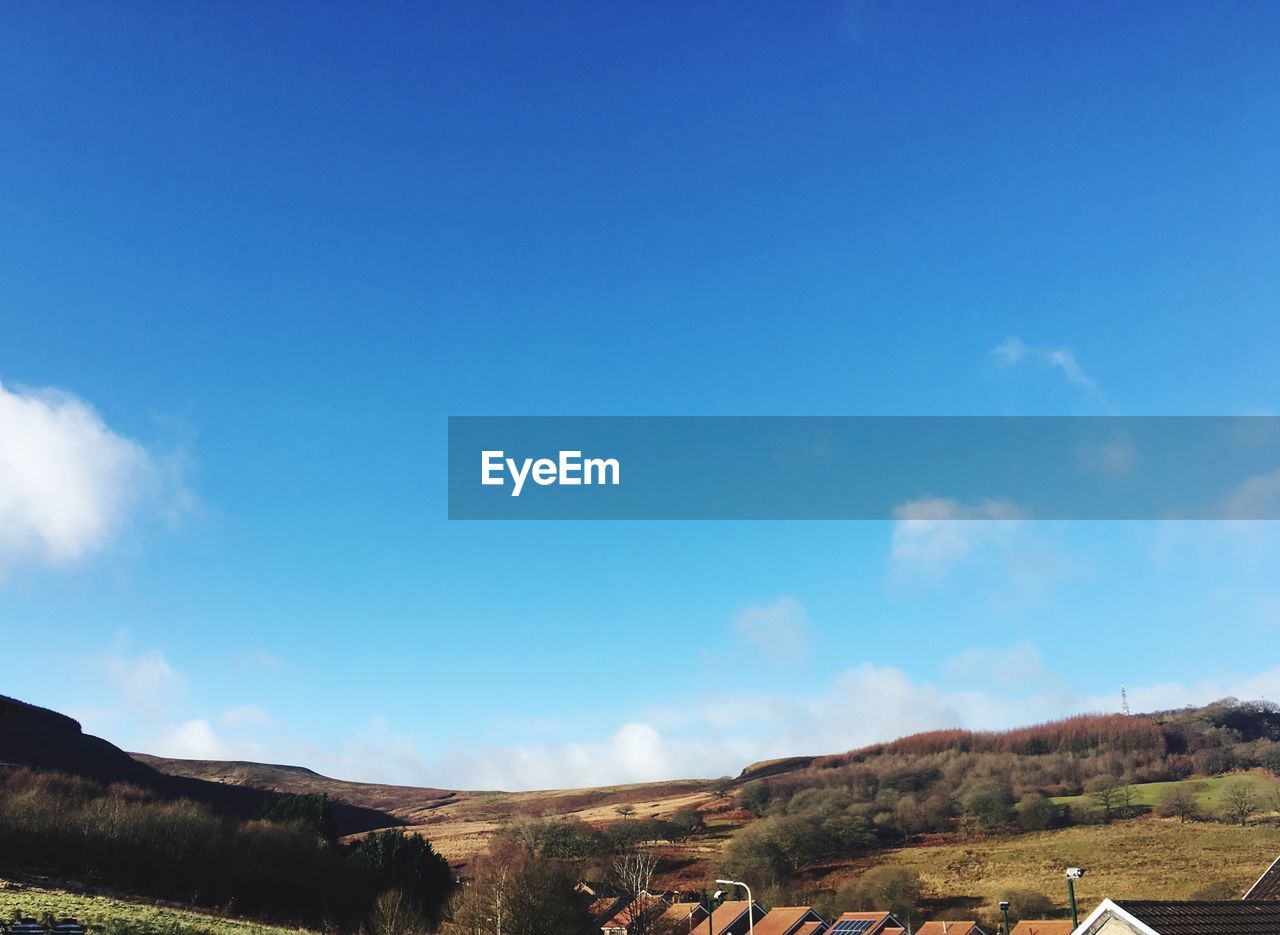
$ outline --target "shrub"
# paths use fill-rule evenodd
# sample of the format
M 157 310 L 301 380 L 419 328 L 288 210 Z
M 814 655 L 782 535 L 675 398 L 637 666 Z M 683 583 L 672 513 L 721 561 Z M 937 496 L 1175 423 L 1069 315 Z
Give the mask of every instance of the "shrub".
M 1057 816 L 1057 809 L 1049 799 L 1039 793 L 1031 792 L 1023 796 L 1017 805 L 1017 820 L 1019 827 L 1025 830 L 1043 830 L 1052 826 Z

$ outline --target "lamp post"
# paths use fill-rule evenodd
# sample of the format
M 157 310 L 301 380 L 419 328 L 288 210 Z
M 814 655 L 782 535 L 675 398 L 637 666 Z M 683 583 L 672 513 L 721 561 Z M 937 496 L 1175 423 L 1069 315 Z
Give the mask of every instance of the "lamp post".
M 1076 867 L 1071 867 L 1066 870 L 1065 874 L 1067 881 L 1069 900 L 1073 925 L 1073 929 L 1079 926 L 1076 900 L 1074 886 L 1074 881 L 1081 878 L 1086 872 L 1084 868 Z
M 754 914 L 753 910 L 754 904 L 749 886 L 743 882 L 721 879 L 717 879 L 715 882 L 722 885 L 740 886 L 746 890 L 748 905 L 749 935 L 754 935 Z M 710 935 L 716 935 L 713 931 Z
M 705 896 L 701 897 L 700 903 L 707 911 L 708 931 L 708 935 L 715 935 L 713 920 L 714 907 L 720 902 L 723 896 L 723 891 L 718 890 L 709 897 Z M 693 930 L 692 924 L 690 927 L 690 934 Z
M 1002 913 L 1004 928 L 1004 935 L 1010 935 L 1009 917 L 1008 912 L 1010 904 L 1008 900 L 1004 900 L 999 903 L 999 907 Z

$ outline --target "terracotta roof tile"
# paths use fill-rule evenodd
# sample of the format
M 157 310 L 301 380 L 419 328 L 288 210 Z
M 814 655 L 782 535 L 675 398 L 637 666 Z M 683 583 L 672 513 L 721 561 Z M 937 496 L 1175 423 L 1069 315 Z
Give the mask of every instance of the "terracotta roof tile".
M 793 935 L 804 922 L 811 921 L 821 924 L 821 918 L 808 906 L 775 907 L 762 919 L 756 920 L 754 924 L 755 935 Z
M 1070 935 L 1075 927 L 1070 920 L 1023 920 L 1012 926 L 1011 935 Z
M 722 935 L 734 922 L 744 917 L 749 905 L 746 900 L 740 901 L 726 901 L 715 908 L 712 918 L 708 920 L 704 919 L 693 929 L 692 935 Z M 766 916 L 757 904 L 754 915 L 754 924 L 758 926 Z M 709 922 L 714 922 L 715 928 L 714 933 L 710 932 Z
M 933 920 L 922 924 L 915 932 L 915 935 L 986 935 L 974 920 Z

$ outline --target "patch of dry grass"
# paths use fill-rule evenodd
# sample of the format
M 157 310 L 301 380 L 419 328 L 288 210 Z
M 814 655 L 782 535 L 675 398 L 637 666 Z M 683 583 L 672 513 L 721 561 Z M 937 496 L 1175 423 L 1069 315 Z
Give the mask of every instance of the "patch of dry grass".
M 1067 899 L 1064 871 L 1067 866 L 1083 866 L 1088 872 L 1076 887 L 1081 909 L 1090 908 L 1104 898 L 1185 899 L 1208 883 L 1224 879 L 1242 894 L 1280 853 L 1280 827 L 1259 824 L 1245 827 L 1208 823 L 1188 823 L 1148 818 L 1105 825 L 1087 826 L 994 839 L 900 849 L 886 854 L 882 862 L 908 867 L 919 873 L 928 897 L 973 899 L 994 905 L 1008 888 L 1040 891 L 1064 907 Z

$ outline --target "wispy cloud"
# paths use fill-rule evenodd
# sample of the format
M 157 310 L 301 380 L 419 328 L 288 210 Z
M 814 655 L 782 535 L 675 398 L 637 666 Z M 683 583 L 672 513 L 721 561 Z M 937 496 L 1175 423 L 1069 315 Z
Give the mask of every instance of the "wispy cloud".
M 1280 468 L 1275 471 L 1251 477 L 1240 483 L 1228 496 L 1223 511 L 1226 518 L 1233 520 L 1265 520 L 1280 517 Z
M 98 663 L 118 702 L 138 712 L 146 712 L 167 705 L 186 683 L 186 677 L 172 667 L 163 653 L 158 650 L 149 650 L 137 655 L 127 655 L 119 650 L 112 650 Z
M 1029 346 L 1017 337 L 1011 335 L 991 350 L 990 355 L 1000 366 L 1009 368 L 1025 364 L 1043 367 L 1057 372 L 1071 384 L 1095 393 L 1099 391 L 1098 384 L 1080 365 L 1072 350 L 1066 347 L 1050 348 Z
M 734 630 L 767 658 L 792 662 L 805 658 L 809 651 L 810 627 L 806 608 L 797 598 L 789 596 L 782 596 L 767 604 L 746 606 L 734 617 Z
M 265 650 L 257 649 L 251 649 L 241 653 L 239 660 L 245 667 L 269 669 L 279 669 L 283 666 L 278 658 Z
M 1117 711 L 1120 691 L 1096 695 L 1074 689 L 1069 680 L 1056 677 L 1034 645 L 972 648 L 945 663 L 940 682 L 916 678 L 898 667 L 865 662 L 848 667 L 806 693 L 743 690 L 714 699 L 633 712 L 577 738 L 506 744 L 461 744 L 443 749 L 433 748 L 426 736 L 379 716 L 337 742 L 318 743 L 259 706 L 243 704 L 203 713 L 186 705 L 164 705 L 128 736 L 107 733 L 108 738 L 142 751 L 185 758 L 244 759 L 304 765 L 337 778 L 471 789 L 558 788 L 734 774 L 752 761 L 786 755 L 831 753 L 936 728 L 1002 729 L 1083 712 Z M 1280 667 L 1222 678 L 1129 685 L 1130 702 L 1141 711 L 1209 702 L 1223 696 L 1280 698 Z M 147 653 L 129 660 L 119 671 L 149 676 L 162 692 L 186 677 L 156 663 L 164 655 Z
M 1002 500 L 988 500 L 967 506 L 952 498 L 926 497 L 901 503 L 894 511 L 896 519 L 891 536 L 890 553 L 891 573 L 898 578 L 938 577 L 985 545 L 1006 543 L 1020 528 L 1020 511 L 1015 504 Z
M 190 495 L 174 476 L 179 463 L 170 457 L 157 458 L 143 446 L 109 428 L 91 406 L 71 394 L 53 389 L 11 389 L 0 383 L 0 577 L 20 562 L 60 564 L 74 561 L 103 548 L 137 505 L 149 499 L 167 514 L 190 502 Z

